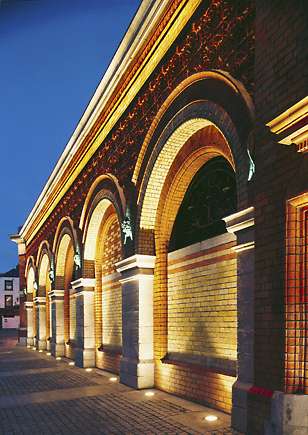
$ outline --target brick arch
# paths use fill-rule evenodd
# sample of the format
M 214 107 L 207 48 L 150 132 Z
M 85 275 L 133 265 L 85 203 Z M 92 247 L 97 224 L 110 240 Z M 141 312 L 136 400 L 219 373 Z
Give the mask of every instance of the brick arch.
M 124 216 L 126 204 L 123 192 L 113 178 L 103 176 L 97 183 L 96 181 L 90 190 L 83 209 L 79 226 L 82 232 L 83 254 L 84 261 L 83 276 L 94 278 L 95 273 L 94 266 L 96 254 L 96 244 L 98 239 L 100 226 L 109 207 L 112 206 L 116 214 L 119 223 L 122 222 Z M 121 243 L 121 251 L 123 251 L 123 247 Z
M 126 202 L 123 190 L 120 185 L 116 177 L 111 174 L 104 174 L 96 178 L 96 179 L 91 186 L 87 194 L 83 207 L 80 219 L 79 226 L 80 230 L 85 234 L 89 217 L 94 206 L 97 201 L 95 198 L 98 192 L 104 191 L 107 198 L 113 203 L 116 208 L 118 212 L 119 216 L 125 211 L 126 206 Z
M 46 298 L 46 338 L 48 339 L 51 333 L 50 326 L 50 305 L 48 293 L 51 291 L 51 282 L 49 276 L 51 262 L 50 257 L 49 245 L 44 243 L 40 247 L 38 257 L 38 287 L 39 295 Z
M 27 321 L 28 337 L 31 341 L 31 345 L 36 343 L 33 343 L 33 338 L 35 334 L 36 328 L 36 316 L 35 307 L 33 303 L 34 297 L 35 297 L 34 282 L 36 279 L 36 273 L 34 259 L 33 257 L 29 257 L 27 261 L 25 272 L 26 276 L 26 283 L 27 289 L 26 302 L 32 303 L 32 314 L 27 313 Z
M 244 144 L 248 140 L 248 136 L 254 127 L 255 119 L 255 108 L 251 97 L 243 84 L 226 71 L 218 70 L 209 70 L 196 73 L 191 75 L 181 82 L 170 94 L 164 102 L 154 118 L 143 143 L 136 163 L 132 179 L 133 183 L 139 186 L 142 180 L 145 165 L 157 141 L 159 134 L 164 128 L 174 117 L 181 107 L 202 99 L 215 102 L 226 110 L 239 132 L 240 139 Z
M 156 216 L 155 225 L 155 241 L 161 241 L 168 242 L 170 238 L 173 226 L 177 213 L 185 195 L 187 189 L 198 170 L 212 159 L 219 156 L 227 160 L 235 171 L 235 165 L 231 149 L 226 140 L 219 130 L 213 124 L 196 131 L 185 144 L 177 155 L 170 168 L 166 177 L 159 200 Z
M 58 226 L 55 237 L 53 247 L 55 262 L 55 290 L 64 290 L 64 299 L 63 303 L 64 319 L 64 340 L 66 344 L 65 350 L 66 354 L 68 352 L 67 356 L 71 357 L 70 349 L 67 345 L 70 338 L 70 308 L 69 291 L 71 287 L 71 283 L 74 278 L 75 272 L 74 256 L 78 250 L 81 255 L 77 235 L 73 225 L 73 221 L 68 217 L 61 220 Z
M 26 281 L 27 283 L 27 279 L 28 273 L 30 268 L 33 268 L 35 276 L 36 278 L 36 263 L 34 257 L 34 256 L 30 255 L 27 259 L 25 267 L 25 275 Z
M 47 298 L 47 294 L 51 287 L 49 276 L 52 260 L 52 254 L 49 245 L 48 241 L 43 241 L 40 245 L 38 250 L 37 259 L 38 282 L 39 290 L 39 295 Z M 48 289 L 46 288 L 48 285 Z
M 36 278 L 36 270 L 35 266 L 34 259 L 33 257 L 29 257 L 27 261 L 26 267 L 25 270 L 26 281 L 27 289 L 27 295 L 30 294 L 32 295 L 32 299 L 33 297 L 34 292 L 35 293 L 33 284 Z
M 68 271 L 66 269 L 66 260 L 67 254 L 69 249 L 73 251 L 73 257 L 78 252 L 81 258 L 81 252 L 80 245 L 77 233 L 74 226 L 73 220 L 69 217 L 66 216 L 61 219 L 58 225 L 54 238 L 52 252 L 55 262 L 55 289 L 63 289 L 65 285 L 65 280 L 67 280 Z M 74 269 L 74 264 L 69 266 Z M 50 260 L 52 259 L 50 256 Z M 68 285 L 71 283 L 67 283 Z
M 185 361 L 183 368 L 178 369 L 176 363 L 170 362 L 166 364 L 162 361 L 177 348 L 185 354 L 185 349 L 193 349 L 191 356 L 194 361 L 200 357 L 199 368 L 206 364 L 203 360 L 208 358 L 205 352 L 209 351 L 209 358 L 218 358 L 219 364 L 229 358 L 228 363 L 234 368 L 226 375 L 220 371 L 201 375 L 204 388 L 200 388 L 199 398 L 225 411 L 230 412 L 231 394 L 236 364 L 236 311 L 233 311 L 228 331 L 231 341 L 226 348 L 216 343 L 216 330 L 205 321 L 197 321 L 207 345 L 194 346 L 183 337 L 180 344 L 176 344 L 176 330 L 175 311 L 179 308 L 173 300 L 186 300 L 188 316 L 194 316 L 194 309 L 199 310 L 193 301 L 189 300 L 187 292 L 180 292 L 176 282 L 169 270 L 168 243 L 177 213 L 189 185 L 198 170 L 214 157 L 220 156 L 227 160 L 234 170 L 237 184 L 238 204 L 247 196 L 248 160 L 245 164 L 244 152 L 234 124 L 223 108 L 212 102 L 200 101 L 191 104 L 182 109 L 162 133 L 147 163 L 138 197 L 139 219 L 138 249 L 141 254 L 156 254 L 154 277 L 154 338 L 155 382 L 157 387 L 195 399 L 197 395 L 190 389 L 195 375 L 190 372 L 196 369 Z M 236 257 L 232 250 L 234 240 L 227 235 L 225 241 L 215 249 L 222 252 L 228 262 L 232 283 L 232 290 L 228 295 L 228 302 L 236 306 Z M 202 285 L 202 273 L 209 274 L 209 269 L 204 266 L 198 286 L 202 303 L 209 300 L 218 316 L 222 310 L 220 302 L 210 296 Z M 208 253 L 207 247 L 193 253 L 197 259 L 218 254 Z M 197 344 L 194 329 L 185 323 L 181 325 Z M 177 254 L 188 271 L 192 260 Z M 187 272 L 186 285 L 200 272 L 196 268 L 197 272 Z M 228 398 L 227 405 L 218 397 L 220 393 Z M 224 266 L 217 262 L 217 278 Z M 170 377 L 174 377 L 175 386 L 169 382 Z
M 215 103 L 208 101 L 200 101 L 189 104 L 181 110 L 163 131 L 147 163 L 139 192 L 138 200 L 137 223 L 138 233 L 136 239 L 136 250 L 140 253 L 153 255 L 155 251 L 154 240 L 154 230 L 159 201 L 167 175 L 173 163 L 187 141 L 194 142 L 194 148 L 212 147 L 211 141 L 219 143 L 224 150 L 219 152 L 226 156 L 235 169 L 238 195 L 238 204 L 242 207 L 248 202 L 247 179 L 249 164 L 245 151 L 241 145 L 236 129 L 231 119 L 224 109 Z M 203 142 L 198 143 L 192 139 L 199 132 Z
M 121 260 L 123 251 L 120 225 L 124 212 L 124 204 L 115 191 L 107 190 L 104 179 L 102 184 L 98 183 L 97 188 L 93 190 L 94 195 L 87 203 L 87 212 L 84 216 L 81 227 L 83 231 L 84 263 L 83 276 L 89 278 L 95 278 L 95 333 L 96 355 L 96 365 L 101 368 L 119 372 L 119 360 L 122 341 L 122 330 L 121 318 L 122 314 L 121 301 L 121 288 L 115 268 L 115 263 Z

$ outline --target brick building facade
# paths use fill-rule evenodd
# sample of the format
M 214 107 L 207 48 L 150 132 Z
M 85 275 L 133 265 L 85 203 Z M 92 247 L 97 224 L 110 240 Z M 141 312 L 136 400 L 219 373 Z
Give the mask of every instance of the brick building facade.
M 308 404 L 307 212 L 308 208 L 307 119 L 307 16 L 304 1 L 289 2 L 176 0 L 163 2 L 144 0 L 81 120 L 22 229 L 13 239 L 19 246 L 21 287 L 27 289 L 27 296 L 21 306 L 21 340 L 27 339 L 27 345 L 51 351 L 54 356 L 67 356 L 83 367 L 95 366 L 120 374 L 120 381 L 136 388 L 155 387 L 203 403 L 232 414 L 233 427 L 248 434 L 308 432 L 308 422 L 302 411 Z

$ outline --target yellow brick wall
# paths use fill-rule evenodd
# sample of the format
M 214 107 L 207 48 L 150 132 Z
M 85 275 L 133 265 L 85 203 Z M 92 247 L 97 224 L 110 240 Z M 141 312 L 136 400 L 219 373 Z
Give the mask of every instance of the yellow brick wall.
M 236 359 L 237 342 L 236 335 L 237 316 L 236 307 L 237 300 L 236 281 L 236 261 L 235 256 L 231 249 L 232 243 L 208 250 L 202 251 L 196 254 L 185 255 L 185 249 L 183 250 L 184 255 L 173 261 L 169 256 L 168 269 L 168 352 L 186 352 L 193 355 L 200 355 Z
M 115 267 L 115 263 L 121 260 L 121 235 L 119 222 L 114 207 L 110 206 L 106 213 L 100 229 L 99 242 L 97 246 L 97 254 L 95 262 L 96 288 L 96 343 L 97 347 L 96 358 L 96 363 L 97 367 L 114 372 L 119 373 L 119 367 L 120 357 L 122 342 L 122 294 L 121 287 Z
M 183 367 L 170 364 L 164 364 L 160 361 L 156 361 L 155 368 L 155 382 L 157 387 L 167 392 L 209 405 L 225 412 L 230 413 L 232 404 L 232 386 L 235 381 L 235 377 L 220 374 L 209 371 L 205 372 L 192 366 Z
M 121 347 L 122 345 L 122 293 L 121 286 L 118 280 L 116 280 L 102 284 L 102 288 L 103 290 L 102 294 L 103 318 L 103 346 L 106 345 Z
M 167 272 L 165 278 L 163 263 L 156 268 L 156 298 L 159 296 L 158 286 L 164 287 L 164 280 L 167 280 L 167 294 L 166 299 L 167 313 L 166 338 L 163 337 L 156 325 L 155 382 L 156 386 L 168 392 L 205 403 L 227 412 L 231 411 L 232 388 L 235 378 L 226 367 L 236 366 L 237 346 L 237 307 L 236 254 L 232 251 L 235 242 L 231 240 L 232 236 L 227 235 L 228 242 L 207 247 L 207 241 L 177 251 L 168 255 Z M 156 310 L 164 314 L 164 301 L 156 299 Z M 215 361 L 214 367 L 206 368 L 204 364 L 204 360 Z M 223 240 L 225 236 L 221 235 L 214 239 Z M 164 355 L 159 351 L 160 347 L 165 350 Z M 168 357 L 162 361 L 162 355 Z M 209 246 L 214 241 L 210 239 Z M 217 360 L 219 365 L 217 369 Z

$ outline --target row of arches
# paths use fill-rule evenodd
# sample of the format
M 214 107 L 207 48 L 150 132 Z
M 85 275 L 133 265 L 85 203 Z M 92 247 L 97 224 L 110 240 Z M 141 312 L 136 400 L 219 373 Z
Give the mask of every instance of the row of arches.
M 237 264 L 234 249 L 236 237 L 228 232 L 223 218 L 248 207 L 248 183 L 249 161 L 246 145 L 252 125 L 251 104 L 241 85 L 222 72 L 207 72 L 186 80 L 172 94 L 154 121 L 140 152 L 131 181 L 123 187 L 112 174 L 104 174 L 95 181 L 89 190 L 78 223 L 68 215 L 60 221 L 51 247 L 47 241 L 42 242 L 35 258 L 29 257 L 26 264 L 28 345 L 49 350 L 56 356 L 72 357 L 80 366 L 94 366 L 119 373 L 123 382 L 138 388 L 152 385 L 184 396 L 206 401 L 223 410 L 230 411 L 232 385 L 236 377 L 237 354 Z M 203 386 L 196 392 L 189 386 L 201 366 L 205 371 L 202 376 Z

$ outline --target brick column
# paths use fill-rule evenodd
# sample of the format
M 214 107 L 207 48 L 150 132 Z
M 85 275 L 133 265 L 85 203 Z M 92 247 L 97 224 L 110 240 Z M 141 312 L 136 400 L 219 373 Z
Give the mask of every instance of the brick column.
M 34 342 L 33 336 L 34 338 L 33 323 L 33 302 L 31 301 L 26 301 L 25 304 L 26 313 L 27 323 L 27 346 L 33 346 Z
M 75 346 L 77 337 L 76 334 L 76 294 L 75 289 L 71 288 L 69 291 L 69 300 L 70 298 L 69 304 L 69 308 L 70 312 L 69 317 L 70 321 L 70 325 L 69 329 L 70 333 L 69 340 L 73 348 Z
M 121 273 L 122 295 L 122 359 L 120 365 L 120 378 L 121 382 L 137 389 L 153 387 L 154 383 L 153 338 L 153 274 L 155 257 L 146 255 L 135 255 L 118 262 L 116 265 L 117 271 Z
M 247 433 L 248 425 L 248 394 L 250 389 L 254 383 L 254 306 L 255 282 L 255 266 L 254 243 L 254 208 L 250 207 L 224 218 L 228 232 L 235 234 L 237 238 L 237 245 L 233 248 L 237 253 L 237 298 L 238 330 L 237 334 L 238 346 L 237 373 L 237 379 L 233 386 L 232 395 L 232 427 L 242 432 Z
M 75 355 L 75 362 L 78 367 L 91 367 L 95 366 L 95 324 L 94 299 L 95 279 L 81 278 L 72 282 L 72 289 L 71 294 L 74 294 L 75 298 L 76 316 L 75 347 L 74 351 Z
M 46 298 L 48 298 L 48 306 L 46 302 L 46 318 L 47 316 L 47 308 L 49 311 L 49 335 L 48 337 L 46 333 L 46 349 L 47 351 L 51 351 L 52 333 L 52 303 L 51 292 L 47 292 Z
M 18 333 L 18 340 L 20 344 L 25 345 L 27 344 L 27 317 L 25 304 L 26 300 L 25 290 L 26 286 L 25 272 L 26 260 L 26 246 L 24 240 L 18 235 L 13 235 L 9 237 L 13 242 L 17 243 L 18 248 L 19 270 L 19 283 L 20 287 L 19 300 L 19 309 L 20 321 Z
M 65 352 L 64 335 L 64 290 L 53 290 L 49 293 L 51 304 L 51 324 L 52 328 L 51 351 L 52 355 L 56 357 L 59 356 L 64 356 Z
M 38 349 L 46 350 L 46 298 L 41 296 L 39 296 L 34 299 L 34 303 L 36 307 L 36 313 L 37 317 L 36 324 L 37 329 L 36 334 L 37 339 L 36 341 L 36 345 Z

